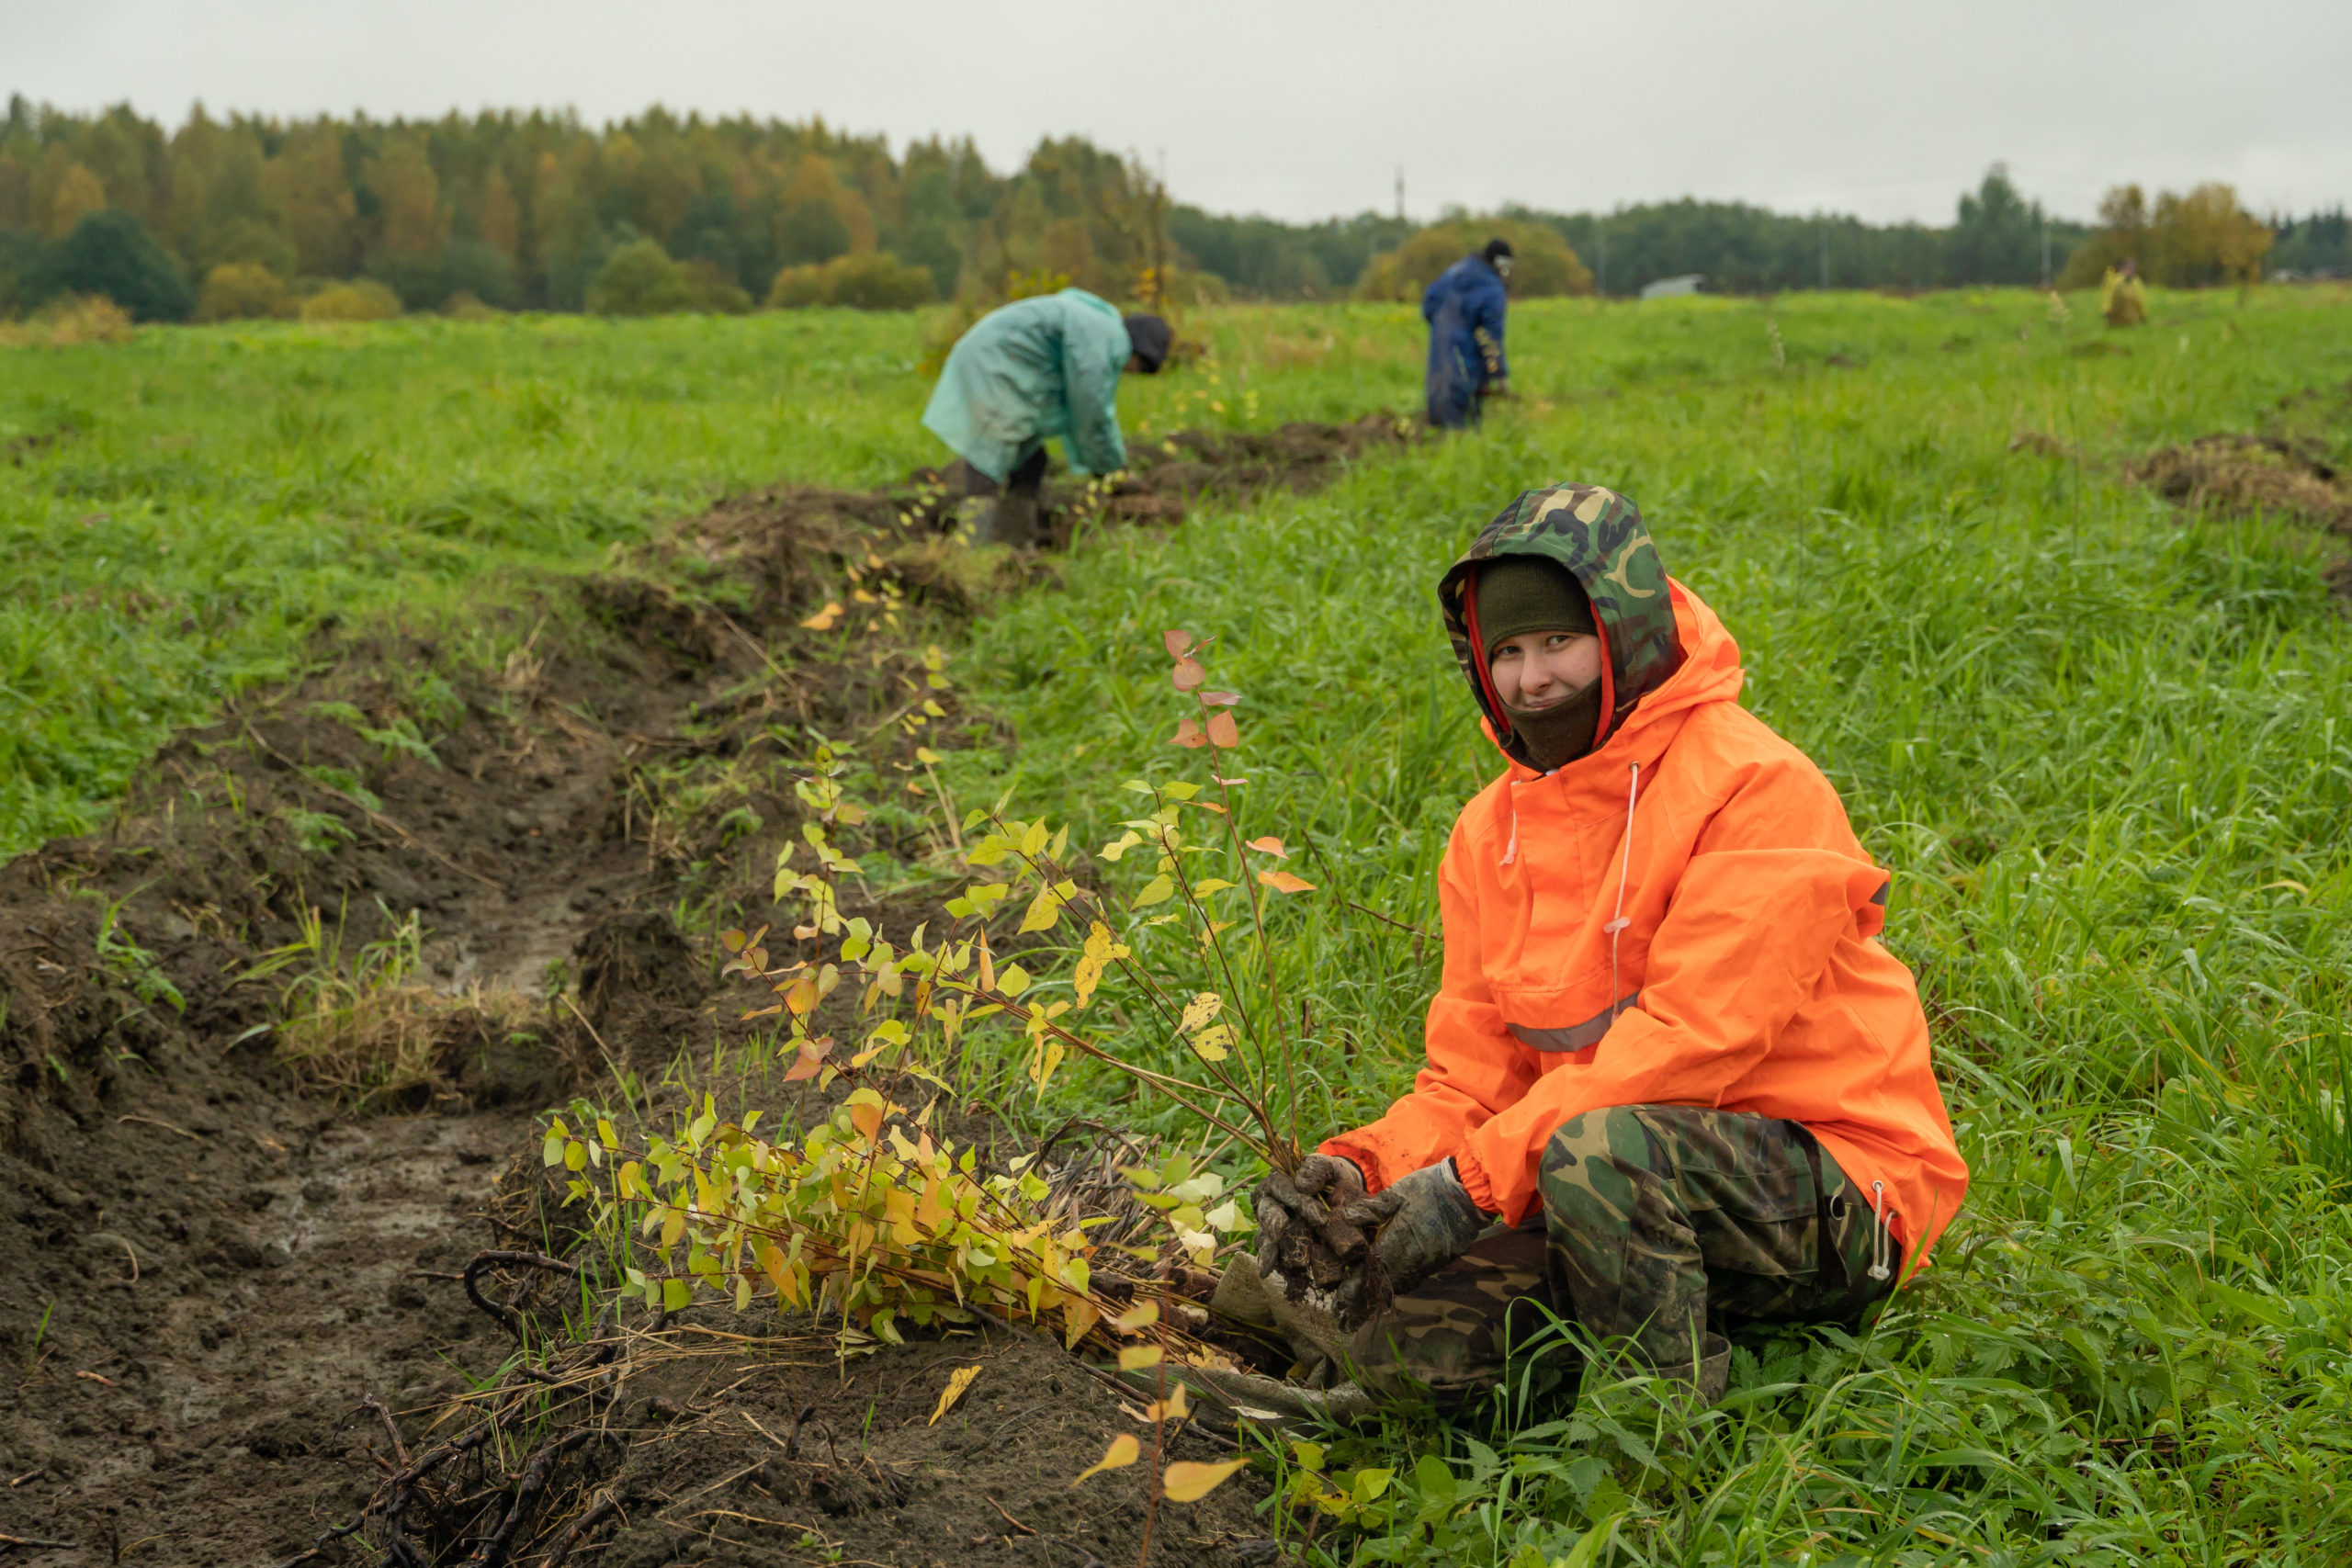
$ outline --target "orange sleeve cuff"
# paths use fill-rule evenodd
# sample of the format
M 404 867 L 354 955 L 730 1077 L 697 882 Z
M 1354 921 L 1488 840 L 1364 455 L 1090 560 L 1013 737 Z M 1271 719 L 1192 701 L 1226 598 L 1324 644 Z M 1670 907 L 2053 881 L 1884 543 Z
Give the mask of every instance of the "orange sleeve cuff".
M 1504 1207 L 1496 1196 L 1488 1175 L 1474 1156 L 1466 1150 L 1456 1150 L 1453 1156 L 1457 1175 L 1471 1201 L 1486 1214 L 1499 1214 Z

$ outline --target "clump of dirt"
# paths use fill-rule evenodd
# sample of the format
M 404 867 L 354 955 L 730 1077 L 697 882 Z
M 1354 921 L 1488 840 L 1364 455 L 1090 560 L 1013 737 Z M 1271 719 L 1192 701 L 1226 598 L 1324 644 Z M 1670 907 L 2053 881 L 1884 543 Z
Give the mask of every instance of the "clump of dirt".
M 359 1543 L 322 1540 L 384 1500 L 383 1478 L 479 1420 L 469 1389 L 507 1362 L 517 1333 L 564 1335 L 561 1318 L 525 1309 L 580 1302 L 562 1252 L 582 1239 L 541 1174 L 536 1113 L 591 1083 L 635 1082 L 639 1111 L 665 1116 L 696 1084 L 663 1066 L 745 1034 L 701 926 L 682 933 L 670 912 L 747 908 L 805 820 L 792 770 L 822 734 L 897 788 L 916 748 L 951 727 L 987 745 L 998 731 L 959 710 L 934 640 L 1035 566 L 956 547 L 935 476 L 871 495 L 785 488 L 731 499 L 467 637 L 505 649 L 501 661 L 398 633 L 340 645 L 315 672 L 239 702 L 161 750 L 106 827 L 0 868 L 0 1247 L 19 1264 L 0 1273 L 0 1533 L 161 1561 L 350 1561 Z M 996 1331 L 860 1357 L 702 1337 L 721 1357 L 655 1356 L 612 1378 L 599 1437 L 477 1478 L 517 1520 L 554 1498 L 583 1516 L 607 1496 L 592 1544 L 608 1561 L 965 1561 L 987 1551 L 1071 1566 L 1140 1546 L 1139 1469 L 1067 1487 L 1125 1419 L 1079 1363 L 1047 1344 Z M 1196 494 L 1321 482 L 1351 456 L 1409 438 L 1411 426 L 1386 418 L 1256 436 L 1179 434 L 1097 503 L 1105 515 L 1172 521 Z M 907 868 L 883 893 L 845 890 L 844 912 L 911 924 L 947 885 L 941 836 L 921 803 L 842 835 L 843 849 Z M 1240 1485 L 1156 1520 L 1162 1562 L 1265 1561 Z M 295 1021 L 400 1006 L 401 1091 L 355 1029 L 330 1090 L 283 1049 Z M 484 1248 L 554 1258 L 554 1283 L 517 1281 L 501 1313 L 471 1308 Z M 947 1365 L 983 1364 L 964 1415 L 926 1424 Z M 629 1331 L 674 1348 L 690 1324 Z
M 2334 468 L 2314 461 L 2285 441 L 2267 436 L 2220 434 L 2159 449 L 2126 468 L 2130 478 L 2181 506 L 2242 515 L 2262 513 L 2286 516 L 2339 533 L 2352 534 L 2352 492 L 2340 484 Z

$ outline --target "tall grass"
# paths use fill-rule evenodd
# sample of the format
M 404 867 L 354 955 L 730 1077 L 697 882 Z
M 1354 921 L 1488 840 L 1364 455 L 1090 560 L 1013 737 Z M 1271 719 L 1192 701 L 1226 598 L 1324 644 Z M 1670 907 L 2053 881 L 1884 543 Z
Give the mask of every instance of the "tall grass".
M 1315 1074 L 1331 1126 L 1372 1114 L 1410 1079 L 1438 949 L 1338 899 L 1435 931 L 1434 870 L 1455 811 L 1499 764 L 1476 730 L 1433 609 L 1435 578 L 1489 513 L 1521 487 L 1571 477 L 1615 484 L 1640 501 L 1669 567 L 1719 611 L 1745 649 L 1752 707 L 1822 762 L 1897 884 L 1888 941 L 1919 973 L 1974 1189 L 1932 1269 L 1868 1336 L 1748 1334 L 1733 1400 L 1695 1420 L 1621 1388 L 1550 1424 L 1499 1405 L 1363 1439 L 1346 1460 L 1399 1471 L 1391 1522 L 1317 1544 L 1334 1561 L 1544 1563 L 1589 1540 L 1590 1562 L 2340 1562 L 2352 1549 L 2352 1465 L 2340 1423 L 2352 1360 L 2352 1148 L 2343 1114 L 2352 942 L 2352 629 L 2319 581 L 2324 550 L 2291 524 L 2189 521 L 2114 479 L 2111 460 L 2157 441 L 2253 425 L 2274 398 L 2352 373 L 2352 311 L 2307 295 L 2246 310 L 2175 299 L 2125 355 L 2082 356 L 2031 299 L 2002 295 L 1928 300 L 1804 299 L 1775 308 L 1788 367 L 1775 369 L 1761 310 L 1736 304 L 1521 311 L 1512 346 L 1526 402 L 1442 447 L 1357 471 L 1339 490 L 1193 523 L 1159 545 L 1107 536 L 1078 553 L 1062 591 L 1032 596 L 982 628 L 972 678 L 1022 742 L 995 788 L 1085 820 L 1121 776 L 1166 765 L 1155 633 L 1170 625 L 1221 637 L 1220 678 L 1242 689 L 1253 819 L 1314 846 L 1298 863 L 1329 897 L 1287 908 L 1284 985 L 1322 1019 Z M 1152 1119 L 1080 1071 L 1063 1100 Z M 2041 430 L 2079 457 L 2010 452 L 2018 429 Z
M 1887 940 L 1919 973 L 1974 1189 L 1932 1269 L 1869 1335 L 1747 1334 L 1725 1406 L 1695 1418 L 1621 1387 L 1564 1411 L 1524 1387 L 1493 1406 L 1359 1438 L 1331 1461 L 1397 1472 L 1370 1530 L 1324 1535 L 1311 1549 L 1332 1562 L 2340 1562 L 2352 1550 L 2352 1471 L 2343 1423 L 2352 1339 L 2352 1138 L 2346 1126 L 2352 630 L 2319 584 L 2320 549 L 2291 524 L 2190 522 L 2114 479 L 2114 458 L 2210 429 L 2248 429 L 2277 397 L 2352 377 L 2352 316 L 2339 292 L 2267 292 L 2251 304 L 2159 294 L 2143 333 L 2058 327 L 2029 294 L 1788 299 L 1681 302 L 1521 307 L 1511 328 L 1518 397 L 1477 433 L 1363 467 L 1322 494 L 1200 510 L 1178 530 L 1084 539 L 1062 577 L 980 627 L 959 679 L 1020 738 L 1011 753 L 953 752 L 941 771 L 956 795 L 1111 832 L 1125 778 L 1173 772 L 1162 628 L 1216 635 L 1217 681 L 1240 691 L 1251 830 L 1280 833 L 1319 893 L 1282 905 L 1277 980 L 1314 1019 L 1302 1122 L 1338 1126 L 1372 1113 L 1410 1077 L 1438 957 L 1433 874 L 1455 811 L 1495 768 L 1440 634 L 1430 589 L 1476 527 L 1517 489 L 1569 476 L 1612 483 L 1641 502 L 1670 568 L 1718 609 L 1746 650 L 1754 709 L 1821 761 L 1897 884 Z M 493 598 L 519 569 L 577 569 L 659 514 L 773 477 L 870 485 L 940 455 L 920 429 L 922 321 L 817 314 L 742 321 L 535 321 L 145 333 L 130 344 L 0 351 L 0 506 L 13 571 L 0 590 L 0 845 L 87 823 L 165 728 L 297 659 L 316 627 Z M 1407 307 L 1203 311 L 1186 324 L 1216 349 L 1208 367 L 1127 387 L 1130 431 L 1340 418 L 1417 402 L 1419 322 Z M 1110 1077 L 1070 1066 L 1041 1108 L 1191 1134 Z

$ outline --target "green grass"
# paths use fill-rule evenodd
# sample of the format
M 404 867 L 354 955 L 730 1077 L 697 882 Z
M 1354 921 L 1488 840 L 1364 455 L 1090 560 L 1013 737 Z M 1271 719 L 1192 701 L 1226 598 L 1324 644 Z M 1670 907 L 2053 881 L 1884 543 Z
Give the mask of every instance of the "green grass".
M 1584 1562 L 2339 1562 L 2351 1551 L 2352 1140 L 2342 1121 L 2352 938 L 2352 629 L 2318 581 L 2325 547 L 2290 523 L 2187 519 L 2117 479 L 2114 461 L 2159 442 L 2254 424 L 2278 396 L 2352 378 L 2352 314 L 2338 292 L 2267 291 L 2242 309 L 2225 296 L 2158 296 L 2151 329 L 2115 336 L 2030 294 L 1522 306 L 1511 328 L 1517 399 L 1478 433 L 1359 468 L 1336 488 L 1082 541 L 1056 588 L 1031 594 L 978 629 L 957 682 L 1019 735 L 1017 750 L 951 757 L 956 795 L 1080 822 L 1092 843 L 1133 807 L 1118 782 L 1177 769 L 1161 628 L 1213 634 L 1212 679 L 1242 693 L 1249 827 L 1315 847 L 1293 864 L 1324 890 L 1283 906 L 1280 973 L 1317 1020 L 1303 1120 L 1338 1127 L 1372 1113 L 1410 1078 L 1436 947 L 1337 906 L 1335 895 L 1433 931 L 1433 872 L 1455 811 L 1495 770 L 1435 620 L 1432 584 L 1477 526 L 1518 489 L 1571 476 L 1611 483 L 1640 501 L 1669 567 L 1719 611 L 1745 649 L 1755 710 L 1819 760 L 1897 883 L 1888 940 L 1919 971 L 1973 1189 L 1932 1270 L 1868 1336 L 1749 1336 L 1724 1409 L 1689 1419 L 1621 1388 L 1565 1415 L 1537 1401 L 1411 1423 L 1334 1450 L 1334 1464 L 1396 1470 L 1385 1522 L 1319 1541 L 1332 1561 L 1544 1564 L 1600 1530 Z M 127 347 L 0 353 L 0 441 L 72 423 L 81 433 L 0 471 L 12 566 L 0 610 L 0 846 L 88 822 L 166 729 L 300 657 L 319 625 L 445 613 L 567 569 L 719 488 L 779 479 L 869 485 L 939 455 L 919 427 L 922 321 L 816 315 L 613 325 L 580 321 L 151 333 Z M 1204 314 L 1216 367 L 1128 386 L 1130 429 L 1343 417 L 1418 401 L 1419 322 L 1402 307 L 1295 308 Z M 1174 1126 L 1113 1080 L 1067 1067 L 1040 1112 Z M 2009 450 L 2018 430 L 2053 435 L 2079 460 Z
M 1610 482 L 1639 500 L 1669 567 L 1719 611 L 1745 649 L 1754 709 L 1820 761 L 1897 883 L 1889 942 L 1920 974 L 1973 1189 L 1931 1272 L 1866 1338 L 1751 1336 L 1725 1409 L 1689 1421 L 1623 1390 L 1529 1433 L 1524 1412 L 1402 1426 L 1333 1460 L 1397 1470 L 1398 1525 L 1330 1544 L 1333 1561 L 1543 1563 L 1608 1521 L 1622 1562 L 2341 1562 L 2352 1549 L 2352 1463 L 2343 1424 L 2352 1352 L 2352 1145 L 2342 1123 L 2352 941 L 2352 630 L 2318 580 L 2327 548 L 2289 523 L 2190 521 L 2117 479 L 2110 463 L 2157 442 L 2253 425 L 2279 395 L 2352 376 L 2352 313 L 2335 297 L 2167 298 L 2126 355 L 2072 352 L 2104 332 L 2054 329 L 2042 299 L 1789 299 L 1777 309 L 1784 370 L 1755 303 L 1521 310 L 1511 341 L 1523 402 L 1475 435 L 1356 473 L 1338 490 L 1080 551 L 1061 592 L 1033 595 L 982 628 L 969 680 L 1019 736 L 1016 805 L 1101 832 L 1125 808 L 1117 780 L 1182 768 L 1158 631 L 1172 625 L 1218 637 L 1211 680 L 1242 692 L 1249 828 L 1318 846 L 1302 868 L 1327 891 L 1285 908 L 1281 973 L 1325 1021 L 1306 1121 L 1350 1125 L 1410 1081 L 1436 950 L 1331 905 L 1330 892 L 1433 930 L 1432 874 L 1455 811 L 1498 763 L 1474 727 L 1433 610 L 1434 580 L 1484 520 L 1521 487 L 1572 477 Z M 1053 1106 L 1173 1124 L 1074 1069 Z M 2008 450 L 2018 429 L 2081 445 L 2080 463 Z M 1413 345 L 1403 322 L 1380 329 L 1391 367 Z

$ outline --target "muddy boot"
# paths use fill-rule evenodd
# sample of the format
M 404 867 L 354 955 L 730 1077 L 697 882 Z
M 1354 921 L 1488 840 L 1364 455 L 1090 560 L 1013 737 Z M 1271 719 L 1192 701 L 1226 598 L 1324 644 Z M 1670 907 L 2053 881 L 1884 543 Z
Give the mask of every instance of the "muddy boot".
M 980 541 L 1005 545 L 1023 549 L 1035 548 L 1040 542 L 1040 510 L 1036 493 L 1010 489 L 995 502 L 988 535 Z

